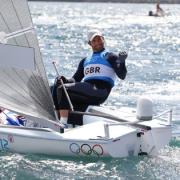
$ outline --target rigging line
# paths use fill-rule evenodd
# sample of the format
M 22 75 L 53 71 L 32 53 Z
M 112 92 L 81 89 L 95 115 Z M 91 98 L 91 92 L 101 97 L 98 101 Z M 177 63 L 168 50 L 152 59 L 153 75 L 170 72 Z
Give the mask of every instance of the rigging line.
M 22 29 L 24 28 L 21 22 L 18 14 L 14 4 L 13 1 L 14 0 L 11 0 L 12 5 L 15 11 L 15 13 L 19 22 L 20 25 Z M 24 35 L 28 45 L 29 48 L 30 46 L 30 45 L 27 37 L 25 33 Z
M 0 14 L 4 23 L 5 24 L 7 28 L 10 33 L 12 32 L 9 26 L 8 25 L 8 24 L 5 19 L 2 13 L 0 11 Z M 16 45 L 18 45 L 17 41 L 14 37 L 13 41 L 14 40 Z
M 15 37 L 20 36 L 32 31 L 34 28 L 33 27 L 29 27 L 27 28 L 26 28 L 13 32 L 6 35 L 6 39 L 10 39 Z M 30 48 L 31 48 L 31 47 L 30 46 Z
M 68 101 L 70 108 L 73 113 L 74 109 L 74 108 L 69 95 L 64 84 L 64 83 L 62 79 L 60 79 L 61 84 L 64 91 L 66 97 Z M 57 74 L 57 76 L 61 76 L 60 75 L 57 69 L 56 64 L 55 62 L 52 62 L 53 65 Z

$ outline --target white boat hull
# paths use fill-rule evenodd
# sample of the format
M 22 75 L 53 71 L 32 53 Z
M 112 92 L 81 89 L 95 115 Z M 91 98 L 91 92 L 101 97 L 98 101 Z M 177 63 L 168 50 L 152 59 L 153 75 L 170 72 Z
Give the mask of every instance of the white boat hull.
M 11 126 L 0 126 L 0 149 L 3 151 L 8 151 L 22 153 L 44 154 L 51 155 L 66 156 L 70 156 L 103 157 L 111 157 L 118 158 L 130 156 L 145 155 L 157 155 L 159 150 L 169 143 L 171 136 L 171 126 L 165 124 L 163 125 L 157 120 L 148 121 L 140 123 L 145 125 L 151 127 L 151 130 L 147 130 L 141 127 L 139 128 L 133 126 L 121 125 L 117 124 L 117 121 L 108 120 L 107 118 L 96 117 L 88 116 L 84 116 L 85 125 L 74 128 L 65 129 L 64 133 L 57 132 L 58 127 L 54 130 L 47 128 L 34 128 Z M 118 125 L 115 125 L 109 126 L 109 131 L 108 138 L 103 125 L 112 123 L 112 122 Z M 103 108 L 94 107 L 97 110 L 103 110 Z

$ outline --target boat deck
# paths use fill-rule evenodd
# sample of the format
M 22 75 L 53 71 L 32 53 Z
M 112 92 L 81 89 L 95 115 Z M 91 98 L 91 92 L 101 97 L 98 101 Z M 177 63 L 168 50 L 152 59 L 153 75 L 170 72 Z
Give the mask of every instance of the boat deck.
M 102 121 L 97 121 L 99 122 L 95 122 L 81 126 L 77 126 L 79 127 L 65 129 L 64 133 L 59 133 L 50 129 L 42 128 L 30 128 L 14 126 L 1 126 L 0 129 L 1 133 L 4 133 L 10 135 L 17 135 L 23 137 L 33 138 L 48 139 L 52 139 L 56 140 L 61 139 L 67 140 L 68 139 L 81 140 L 100 139 L 105 139 L 104 122 Z M 110 126 L 109 129 L 110 138 L 117 138 L 128 134 L 137 131 L 136 128 L 134 128 L 126 126 L 119 125 L 117 126 Z
M 90 123 L 91 124 L 86 124 L 86 125 L 74 128 L 65 130 L 65 132 L 66 133 L 62 134 L 63 138 L 74 139 L 80 140 L 97 139 L 104 137 L 105 137 L 104 124 L 103 120 L 98 122 Z M 110 138 L 116 138 L 121 136 L 126 135 L 133 132 L 134 132 L 138 131 L 134 128 L 126 126 L 119 125 L 117 126 L 110 126 L 109 129 Z

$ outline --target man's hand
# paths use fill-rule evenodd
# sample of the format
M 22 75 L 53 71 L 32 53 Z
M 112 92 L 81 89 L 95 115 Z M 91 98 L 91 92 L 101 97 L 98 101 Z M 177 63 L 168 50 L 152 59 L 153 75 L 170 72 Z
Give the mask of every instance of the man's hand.
M 124 51 L 120 52 L 119 53 L 119 59 L 121 62 L 125 62 L 126 57 L 127 59 L 128 54 Z
M 123 52 L 119 52 L 119 55 L 117 55 L 113 53 L 109 53 L 107 57 L 108 61 L 112 64 L 114 64 L 115 61 L 116 63 L 117 64 L 124 63 L 126 58 L 127 58 L 128 55 L 127 54 L 125 51 L 121 51 Z
M 119 58 L 118 57 L 115 53 L 108 53 L 106 56 L 108 61 L 113 64 L 115 62 L 117 62 L 115 61 Z
M 68 79 L 63 76 L 58 76 L 60 77 L 57 77 L 56 85 L 59 85 L 57 86 L 61 85 L 61 81 L 62 79 L 63 83 L 68 83 Z

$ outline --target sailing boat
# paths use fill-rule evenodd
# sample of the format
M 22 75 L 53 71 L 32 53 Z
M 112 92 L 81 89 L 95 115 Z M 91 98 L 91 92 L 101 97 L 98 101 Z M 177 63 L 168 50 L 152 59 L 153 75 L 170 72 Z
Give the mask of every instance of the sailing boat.
M 62 129 L 56 116 L 45 70 L 42 60 L 37 39 L 30 14 L 27 1 L 25 0 L 0 0 L 0 106 L 14 112 L 22 115 L 26 118 L 26 122 L 24 126 L 0 125 L 0 150 L 23 153 L 30 153 L 54 155 L 65 156 L 108 157 L 118 158 L 122 157 L 142 155 L 157 155 L 160 149 L 169 143 L 171 136 L 171 130 L 172 110 L 166 111 L 158 116 L 153 117 L 152 112 L 152 102 L 150 99 L 143 97 L 138 102 L 137 110 L 129 108 L 125 109 L 113 110 L 99 106 L 89 106 L 87 110 L 83 113 L 83 125 L 74 128 Z M 161 117 L 166 113 L 170 113 L 169 120 Z

